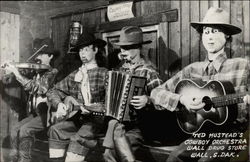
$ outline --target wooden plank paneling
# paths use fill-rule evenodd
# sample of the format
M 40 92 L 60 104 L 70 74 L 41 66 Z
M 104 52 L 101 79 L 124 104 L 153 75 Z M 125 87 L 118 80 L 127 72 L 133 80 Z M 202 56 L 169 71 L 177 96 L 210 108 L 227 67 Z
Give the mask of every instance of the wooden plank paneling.
M 243 20 L 243 25 L 244 23 L 243 31 L 244 43 L 243 41 L 244 47 L 244 54 L 250 61 L 250 29 L 249 24 L 250 24 L 249 20 L 250 16 L 250 1 L 244 1 L 242 2 L 243 4 L 243 14 L 242 12 Z
M 168 58 L 168 77 L 171 77 L 176 70 L 178 71 L 179 69 L 178 64 L 176 67 L 176 62 L 181 58 L 180 49 L 181 39 L 180 36 L 180 22 L 179 24 L 180 17 L 180 13 L 179 15 L 180 9 L 180 2 L 179 0 L 177 4 L 177 1 L 171 1 L 171 8 L 177 8 L 178 10 L 178 21 L 170 23 L 169 24 L 170 28 L 169 29 L 169 41 Z
M 180 55 L 180 44 L 181 40 L 180 35 L 180 25 L 179 21 L 175 22 L 170 23 L 169 36 L 169 40 L 168 59 L 168 67 L 172 67 L 175 63 L 181 56 Z M 171 8 L 177 8 L 179 13 L 180 11 L 180 1 L 171 1 Z M 180 14 L 178 14 L 178 20 L 180 20 Z M 172 71 L 174 70 L 169 70 L 169 72 Z M 170 72 L 169 75 L 171 75 Z
M 96 23 L 96 19 L 99 19 L 95 17 L 97 12 L 99 11 L 94 10 L 96 11 L 87 12 L 85 18 L 86 22 L 84 23 L 87 25 L 95 25 Z
M 209 0 L 210 6 L 211 7 L 219 7 L 220 5 L 220 0 L 211 0 L 210 2 Z
M 231 4 L 230 1 L 220 1 L 220 6 L 218 6 L 224 9 L 231 14 L 230 11 L 231 13 L 231 6 L 230 8 Z M 228 57 L 231 57 L 231 43 L 228 43 L 228 44 L 225 50 L 227 54 Z M 231 20 L 231 15 L 230 17 L 230 22 Z
M 154 3 L 158 3 L 156 4 L 156 8 L 155 11 L 157 12 L 166 10 L 171 9 L 171 1 L 157 1 Z
M 144 15 L 149 15 L 157 11 L 154 10 L 156 9 L 156 5 L 157 1 L 142 1 L 141 6 L 141 13 L 142 17 Z
M 141 8 L 142 4 L 141 6 L 142 2 L 141 1 L 137 1 L 137 3 L 136 1 L 134 5 L 135 9 L 135 14 L 134 12 L 135 17 L 138 17 L 142 15 L 141 12 Z
M 170 51 L 169 50 L 169 32 L 168 34 L 169 28 L 169 24 L 166 22 L 159 24 L 159 33 L 158 37 L 159 49 L 159 73 L 163 81 L 167 80 L 169 77 L 168 73 L 169 75 L 168 67 L 169 65 L 168 60 L 168 56 Z
M 190 27 L 190 2 L 188 1 L 182 1 L 181 3 L 181 7 L 180 11 L 181 13 L 181 17 L 180 21 L 182 22 L 181 25 L 181 53 L 182 67 L 184 67 L 188 65 L 190 61 Z
M 167 67 L 171 66 L 176 59 L 180 58 L 179 66 L 183 67 L 195 61 L 204 60 L 207 54 L 205 49 L 203 46 L 198 34 L 190 25 L 190 21 L 202 21 L 209 7 L 214 6 L 222 7 L 223 8 L 230 13 L 232 23 L 243 24 L 242 28 L 244 29 L 242 34 L 235 36 L 232 46 L 230 44 L 226 50 L 229 56 L 231 56 L 230 47 L 236 54 L 232 57 L 244 57 L 245 55 L 249 55 L 250 47 L 249 42 L 249 1 L 235 1 L 231 0 L 227 1 L 220 0 L 208 1 L 209 0 L 183 1 L 179 0 L 173 1 L 165 1 L 157 0 L 155 1 L 146 0 L 142 1 L 135 1 L 134 7 L 135 11 L 135 21 L 138 17 L 148 15 L 151 22 L 155 18 L 153 14 L 163 10 L 165 11 L 169 9 L 178 9 L 178 18 L 177 22 L 165 23 L 160 23 L 159 30 L 159 40 L 162 40 L 162 44 L 159 42 L 159 50 L 163 51 L 160 56 L 168 57 L 168 59 L 161 62 L 162 69 L 160 69 L 162 75 L 167 72 L 171 71 Z M 92 27 L 101 24 L 100 28 L 96 28 L 98 32 L 105 32 L 115 30 L 119 30 L 126 25 L 139 25 L 137 26 L 148 25 L 146 21 L 138 21 L 127 23 L 128 21 L 124 20 L 113 22 L 109 22 L 106 18 L 106 8 L 96 8 L 98 9 L 85 11 L 83 21 L 85 26 Z M 167 46 L 168 50 L 165 50 Z
M 191 43 L 191 62 L 199 61 L 200 59 L 199 46 L 200 34 L 193 28 L 192 27 L 190 32 L 191 37 L 190 35 L 191 41 L 190 39 Z M 200 10 L 199 1 L 190 1 L 190 5 L 191 17 L 190 21 L 193 22 L 198 22 L 199 20 L 200 15 L 200 11 L 198 10 Z
M 100 24 L 101 20 L 101 10 L 96 10 L 98 11 L 93 12 L 93 18 L 95 21 L 93 25 L 95 25 Z
M 0 12 L 1 27 L 0 30 L 1 39 L 0 52 L 1 57 L 0 58 L 0 65 L 2 65 L 7 62 L 19 62 L 20 57 L 19 52 L 20 54 L 19 48 L 20 42 L 20 15 L 8 13 L 6 12 Z M 18 90 L 18 87 L 13 85 L 9 86 L 3 84 L 2 80 L 2 76 L 0 78 L 0 126 L 1 130 L 0 133 L 0 137 L 1 147 L 5 142 L 6 144 L 6 137 L 11 134 L 10 133 L 11 128 L 17 123 L 18 119 L 18 113 L 19 112 L 13 111 L 18 109 L 18 103 L 12 100 L 12 98 L 21 98 L 20 91 L 20 87 Z M 1 75 L 5 75 L 3 69 L 0 69 L 1 71 L 0 75 Z
M 150 15 L 133 18 L 121 20 L 110 22 L 103 23 L 98 26 L 96 30 L 100 32 L 104 32 L 120 30 L 122 27 L 130 25 L 135 26 L 145 26 L 158 24 L 161 22 L 166 22 L 177 21 L 177 12 L 179 12 L 175 9 L 171 10 L 168 10 L 164 12 L 156 13 Z
M 207 1 L 200 1 L 200 19 L 198 20 L 203 21 L 203 19 L 209 7 L 209 2 Z M 202 41 L 201 40 L 199 41 L 200 45 L 200 60 L 204 60 L 207 54 L 207 52 L 203 45 Z
M 242 14 L 243 10 L 242 1 L 232 1 L 231 4 L 231 23 L 243 29 L 243 18 Z M 233 39 L 231 47 L 232 48 L 231 55 L 233 57 L 244 57 L 243 46 L 243 32 L 240 32 L 242 33 L 233 36 Z
M 20 58 L 20 52 L 19 48 L 20 44 L 20 34 L 19 36 L 20 30 L 20 15 L 12 14 L 5 12 L 0 12 L 1 25 L 0 32 L 1 37 L 0 38 L 1 39 L 0 52 L 1 57 L 0 61 L 0 65 L 1 65 L 6 62 L 18 62 Z
M 107 9 L 101 9 L 100 13 L 101 11 L 100 16 L 101 18 L 100 23 L 103 23 L 107 21 Z
M 159 65 L 158 59 L 157 46 L 158 42 L 157 44 L 157 30 L 154 31 L 146 32 L 143 33 L 143 40 L 145 41 L 149 40 L 153 41 L 149 44 L 147 44 L 143 45 L 142 52 L 142 53 L 144 56 L 146 60 L 150 60 L 155 66 L 158 69 L 157 65 Z

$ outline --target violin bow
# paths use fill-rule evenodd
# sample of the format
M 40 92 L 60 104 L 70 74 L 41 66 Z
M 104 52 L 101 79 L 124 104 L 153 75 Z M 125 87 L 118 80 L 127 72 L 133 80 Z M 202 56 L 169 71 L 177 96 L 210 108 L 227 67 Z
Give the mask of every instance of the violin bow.
M 39 52 L 45 47 L 49 47 L 47 46 L 49 45 L 45 44 L 40 48 L 32 55 L 26 60 L 27 62 L 31 60 L 33 57 L 34 56 Z

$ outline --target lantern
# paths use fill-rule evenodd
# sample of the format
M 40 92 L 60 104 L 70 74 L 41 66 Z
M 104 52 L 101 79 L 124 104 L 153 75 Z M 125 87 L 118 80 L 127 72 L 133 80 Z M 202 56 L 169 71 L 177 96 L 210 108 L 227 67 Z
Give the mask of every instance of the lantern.
M 76 44 L 80 35 L 81 33 L 82 35 L 82 26 L 80 22 L 78 21 L 73 21 L 70 28 L 70 34 L 69 45 L 69 49 L 68 53 L 72 53 L 72 47 L 73 49 Z

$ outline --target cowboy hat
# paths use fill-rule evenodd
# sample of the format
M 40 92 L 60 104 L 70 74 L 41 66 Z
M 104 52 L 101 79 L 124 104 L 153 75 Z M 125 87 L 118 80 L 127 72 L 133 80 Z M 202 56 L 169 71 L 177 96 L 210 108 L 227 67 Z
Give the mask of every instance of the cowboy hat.
M 80 35 L 78 40 L 75 46 L 75 49 L 77 49 L 93 44 L 97 45 L 99 47 L 103 47 L 107 44 L 106 41 L 105 41 L 101 39 L 96 38 L 92 33 L 86 30 L 83 30 L 83 33 Z
M 139 44 L 147 44 L 153 42 L 149 40 L 147 41 L 143 41 L 143 33 L 141 29 L 142 28 L 140 28 L 136 26 L 126 26 L 121 29 L 120 35 L 119 42 L 113 44 L 120 46 L 125 46 Z
M 202 22 L 191 22 L 191 26 L 195 28 L 199 33 L 202 33 L 203 29 L 203 26 L 208 25 L 215 25 L 221 28 L 222 28 L 225 33 L 225 34 L 232 35 L 237 34 L 241 32 L 241 29 L 238 27 L 234 25 L 230 24 L 230 18 L 229 13 L 224 10 L 221 8 L 219 8 L 211 7 L 207 12 Z

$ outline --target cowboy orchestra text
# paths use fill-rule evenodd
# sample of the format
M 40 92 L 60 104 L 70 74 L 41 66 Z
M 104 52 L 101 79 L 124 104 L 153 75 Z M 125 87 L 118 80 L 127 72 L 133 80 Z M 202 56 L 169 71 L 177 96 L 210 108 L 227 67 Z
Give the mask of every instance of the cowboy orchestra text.
M 240 133 L 194 133 L 192 136 L 194 137 L 191 139 L 189 139 L 185 141 L 186 148 L 188 151 L 192 151 L 191 158 L 199 158 L 206 157 L 210 158 L 221 157 L 238 157 L 237 152 L 243 151 L 248 149 L 248 143 L 246 137 L 242 136 L 245 134 L 238 132 Z M 214 151 L 213 155 L 208 156 L 206 150 Z M 206 145 L 210 145 L 207 148 Z

